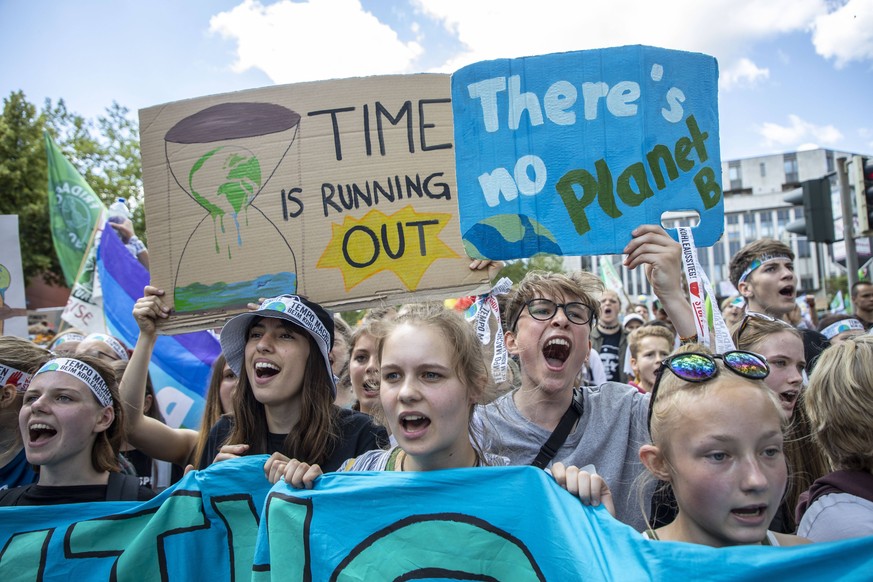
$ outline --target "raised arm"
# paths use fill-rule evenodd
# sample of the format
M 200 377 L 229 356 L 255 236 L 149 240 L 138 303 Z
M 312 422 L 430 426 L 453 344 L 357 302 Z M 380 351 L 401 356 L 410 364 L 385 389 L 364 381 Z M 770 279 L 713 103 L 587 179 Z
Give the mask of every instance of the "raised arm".
M 191 462 L 191 457 L 196 446 L 198 432 L 186 429 L 176 429 L 143 414 L 143 406 L 149 365 L 157 337 L 156 322 L 158 318 L 166 318 L 169 312 L 161 298 L 163 291 L 147 285 L 144 290 L 144 297 L 137 300 L 133 310 L 133 315 L 140 329 L 139 336 L 132 355 L 119 386 L 125 416 L 127 439 L 129 443 L 147 455 L 155 459 L 168 461 L 183 466 Z
M 633 239 L 624 250 L 627 257 L 624 264 L 631 269 L 644 264 L 647 278 L 679 336 L 686 338 L 695 336 L 697 332 L 693 310 L 682 287 L 682 262 L 680 245 L 670 237 L 662 227 L 654 225 L 642 225 L 632 232 Z

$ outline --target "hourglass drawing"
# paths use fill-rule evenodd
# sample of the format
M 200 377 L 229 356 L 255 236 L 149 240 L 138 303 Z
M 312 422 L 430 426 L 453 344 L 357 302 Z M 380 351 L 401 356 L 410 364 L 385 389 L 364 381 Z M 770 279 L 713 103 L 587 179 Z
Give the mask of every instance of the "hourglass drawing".
M 238 102 L 220 104 L 204 109 L 177 122 L 164 136 L 166 160 L 175 183 L 206 212 L 188 237 L 178 261 L 174 279 L 175 311 L 182 313 L 198 313 L 217 309 L 241 307 L 260 298 L 295 292 L 297 287 L 297 266 L 294 251 L 275 223 L 253 203 L 266 186 L 295 141 L 300 120 L 299 114 L 283 106 L 267 103 Z M 262 272 L 266 255 L 272 264 L 287 264 L 289 270 L 266 274 Z M 276 256 L 288 252 L 288 261 L 276 260 Z M 207 267 L 221 264 L 221 271 Z

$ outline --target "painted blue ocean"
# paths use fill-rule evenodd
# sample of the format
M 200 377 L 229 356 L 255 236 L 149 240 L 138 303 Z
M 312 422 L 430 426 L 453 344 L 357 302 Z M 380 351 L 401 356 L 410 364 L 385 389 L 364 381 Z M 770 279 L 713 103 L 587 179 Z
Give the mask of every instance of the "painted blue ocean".
M 292 294 L 296 292 L 296 274 L 287 272 L 264 275 L 254 280 L 227 283 L 223 282 L 207 285 L 196 282 L 184 287 L 176 287 L 175 292 L 175 310 L 179 313 L 194 313 L 218 309 L 245 307 L 248 302 L 256 302 L 260 298 L 266 298 L 286 294 Z

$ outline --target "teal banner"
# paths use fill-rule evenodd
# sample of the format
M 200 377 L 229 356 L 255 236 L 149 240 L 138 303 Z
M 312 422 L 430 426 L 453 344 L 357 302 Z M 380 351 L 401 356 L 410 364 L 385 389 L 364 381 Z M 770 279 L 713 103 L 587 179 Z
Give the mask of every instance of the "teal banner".
M 281 483 L 271 489 L 262 472 L 265 455 L 218 463 L 205 471 L 193 472 L 157 498 L 143 504 L 111 502 L 48 507 L 1 508 L 0 516 L 0 580 L 26 580 L 254 580 L 315 581 L 332 580 L 644 580 L 869 580 L 873 565 L 873 537 L 790 548 L 753 546 L 719 549 L 689 544 L 649 541 L 629 527 L 615 521 L 603 508 L 589 509 L 558 486 L 545 472 L 529 467 L 491 467 L 417 473 L 335 473 L 320 478 L 313 490 L 296 491 Z

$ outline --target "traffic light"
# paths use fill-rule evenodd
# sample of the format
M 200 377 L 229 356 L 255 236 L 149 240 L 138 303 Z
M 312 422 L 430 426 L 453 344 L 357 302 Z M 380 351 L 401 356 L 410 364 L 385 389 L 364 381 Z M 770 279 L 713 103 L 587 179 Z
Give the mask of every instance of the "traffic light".
M 860 234 L 867 236 L 873 235 L 873 158 L 866 158 L 859 156 L 854 156 L 853 159 L 855 193 L 859 227 Z
M 808 241 L 831 243 L 835 240 L 830 180 L 825 177 L 802 182 L 802 187 L 783 197 L 784 201 L 796 205 L 802 204 L 804 208 L 804 217 L 789 223 L 786 227 L 786 231 L 808 237 Z M 873 200 L 871 200 L 871 209 L 873 209 Z

